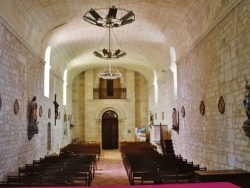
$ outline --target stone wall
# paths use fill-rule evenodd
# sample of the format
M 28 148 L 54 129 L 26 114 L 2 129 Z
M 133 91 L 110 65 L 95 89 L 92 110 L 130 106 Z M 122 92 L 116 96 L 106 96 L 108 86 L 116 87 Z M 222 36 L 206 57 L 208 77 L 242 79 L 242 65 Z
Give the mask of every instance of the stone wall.
M 94 141 L 98 142 L 102 142 L 101 128 L 102 128 L 102 114 L 108 110 L 112 110 L 117 113 L 118 117 L 119 135 L 119 142 L 124 141 L 135 141 L 135 135 L 134 133 L 135 127 L 145 127 L 148 125 L 147 88 L 147 82 L 145 78 L 141 75 L 131 70 L 122 69 L 123 77 L 121 79 L 121 83 L 122 87 L 126 88 L 127 92 L 127 99 L 117 99 L 113 100 L 107 99 L 93 99 L 93 89 L 98 86 L 97 70 L 93 69 L 92 70 L 88 70 L 82 73 L 74 79 L 73 86 L 73 113 L 75 118 L 76 126 L 73 131 L 73 138 L 77 137 L 79 142 L 80 141 L 90 142 Z
M 0 94 L 2 105 L 0 112 L 0 180 L 4 180 L 7 175 L 17 174 L 18 167 L 25 165 L 27 163 L 31 163 L 34 159 L 38 159 L 45 156 L 49 152 L 58 153 L 60 148 L 71 140 L 70 135 L 70 131 L 66 138 L 63 138 L 62 117 L 65 109 L 71 115 L 70 109 L 71 101 L 68 107 L 63 107 L 62 102 L 62 89 L 63 81 L 51 72 L 50 93 L 50 97 L 48 98 L 43 96 L 44 90 L 43 86 L 44 78 L 44 60 L 36 55 L 21 42 L 16 36 L 16 35 L 10 32 L 7 27 L 0 23 Z M 28 124 L 29 105 L 33 96 L 37 97 L 38 110 L 41 105 L 42 107 L 42 117 L 37 113 L 39 125 L 38 123 L 39 132 L 29 141 L 27 132 Z M 57 94 L 57 100 L 59 104 L 59 108 L 61 119 L 57 121 L 55 127 L 54 116 L 54 107 L 53 103 L 55 94 Z M 51 151 L 47 151 L 47 128 L 49 121 L 52 125 L 52 146 Z M 19 110 L 17 114 L 14 113 L 14 101 L 18 99 Z M 71 90 L 69 87 L 68 98 L 68 102 L 71 98 Z M 51 109 L 51 118 L 48 118 L 48 110 Z
M 171 136 L 173 140 L 176 154 L 180 154 L 189 161 L 205 166 L 209 169 L 222 169 L 237 168 L 250 170 L 250 148 L 249 150 L 250 141 L 242 129 L 243 123 L 246 119 L 243 104 L 243 97 L 245 81 L 245 75 L 250 81 L 250 45 L 249 47 L 250 31 L 250 2 L 245 0 L 240 3 L 229 13 L 205 36 L 188 52 L 186 56 L 179 61 L 177 65 L 178 69 L 177 73 L 178 77 L 178 91 L 177 100 L 174 100 L 173 93 L 173 79 L 171 74 L 167 72 L 165 76 L 166 83 L 162 82 L 158 79 L 158 87 L 163 89 L 166 85 L 164 97 L 160 95 L 159 101 L 165 101 L 164 105 L 158 104 L 154 106 L 153 112 L 158 114 L 165 110 L 167 118 L 166 123 L 171 126 L 172 121 L 170 109 L 174 107 L 179 111 L 183 105 L 186 111 L 186 115 L 183 119 L 180 114 L 179 122 L 180 130 L 179 134 L 171 130 Z M 218 103 L 221 95 L 225 102 L 225 111 L 222 115 L 218 109 Z M 204 101 L 206 110 L 204 117 L 200 113 L 200 102 Z M 153 94 L 153 87 L 150 91 L 150 99 Z
M 139 128 L 146 128 L 148 129 L 149 122 L 148 107 L 148 94 L 147 92 L 148 88 L 148 84 L 146 79 L 142 75 L 137 72 L 135 72 L 135 112 L 135 126 Z

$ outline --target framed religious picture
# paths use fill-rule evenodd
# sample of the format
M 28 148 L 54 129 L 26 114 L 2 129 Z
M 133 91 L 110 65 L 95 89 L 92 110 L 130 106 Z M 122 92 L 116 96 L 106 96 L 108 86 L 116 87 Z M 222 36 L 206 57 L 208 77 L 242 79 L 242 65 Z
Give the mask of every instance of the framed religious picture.
M 19 110 L 19 106 L 18 101 L 19 100 L 15 99 L 14 106 L 14 113 L 17 114 Z
M 204 101 L 201 101 L 200 106 L 200 113 L 202 116 L 205 115 L 205 105 Z
M 224 100 L 222 96 L 220 96 L 218 104 L 218 109 L 220 113 L 220 114 L 224 114 L 225 110 L 225 104 Z

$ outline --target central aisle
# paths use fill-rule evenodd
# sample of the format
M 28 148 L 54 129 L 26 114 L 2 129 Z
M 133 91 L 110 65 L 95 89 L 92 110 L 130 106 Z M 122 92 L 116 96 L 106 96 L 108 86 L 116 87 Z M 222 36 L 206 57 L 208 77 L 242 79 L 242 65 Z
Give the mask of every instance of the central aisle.
M 100 159 L 97 163 L 97 169 L 95 174 L 95 178 L 93 180 L 91 184 L 91 186 L 96 186 L 125 185 L 130 185 L 128 179 L 125 169 L 122 162 L 121 153 L 117 150 L 102 150 Z

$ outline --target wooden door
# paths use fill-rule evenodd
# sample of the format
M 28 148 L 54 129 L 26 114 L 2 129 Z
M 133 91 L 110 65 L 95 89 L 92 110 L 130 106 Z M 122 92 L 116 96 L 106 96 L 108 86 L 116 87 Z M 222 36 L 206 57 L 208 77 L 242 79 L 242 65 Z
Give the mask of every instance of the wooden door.
M 107 118 L 107 116 L 103 115 L 102 124 L 102 149 L 118 149 L 118 121 L 116 113 L 115 116 L 112 116 L 112 115 Z M 113 111 L 108 111 L 111 112 Z

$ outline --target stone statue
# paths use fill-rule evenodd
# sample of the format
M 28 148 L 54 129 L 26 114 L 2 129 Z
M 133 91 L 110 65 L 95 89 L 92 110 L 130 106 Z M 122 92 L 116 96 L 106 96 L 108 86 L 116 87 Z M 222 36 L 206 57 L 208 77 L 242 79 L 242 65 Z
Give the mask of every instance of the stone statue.
M 247 122 L 250 122 L 250 84 L 249 86 L 248 81 L 246 78 L 245 90 L 244 94 L 244 98 L 243 102 L 247 117 Z
M 38 125 L 37 124 L 37 107 L 36 96 L 34 96 L 31 101 L 30 108 L 30 117 L 29 115 L 30 121 L 30 126 Z
M 151 111 L 149 114 L 150 120 L 150 124 L 149 126 L 151 129 L 152 125 L 154 125 L 153 114 Z
M 173 108 L 172 117 L 172 125 L 175 130 L 177 127 L 177 130 L 179 126 L 178 123 L 178 116 L 177 112 L 175 108 Z

